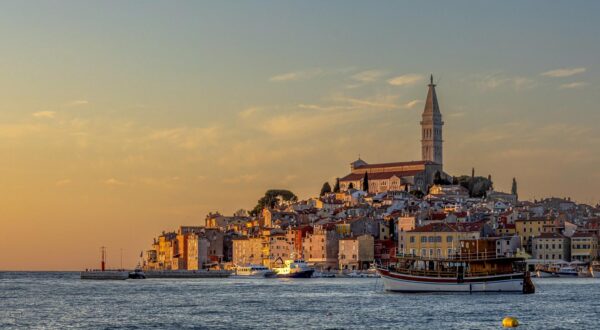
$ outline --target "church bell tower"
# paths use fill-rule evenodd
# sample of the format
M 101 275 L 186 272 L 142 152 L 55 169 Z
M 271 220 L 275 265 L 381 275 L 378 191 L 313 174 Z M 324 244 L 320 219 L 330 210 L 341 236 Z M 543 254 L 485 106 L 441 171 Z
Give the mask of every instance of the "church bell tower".
M 443 164 L 443 151 L 442 128 L 443 124 L 442 117 L 439 107 L 435 89 L 436 86 L 433 82 L 433 77 L 431 74 L 429 87 L 421 122 L 420 122 L 422 129 L 422 137 L 421 141 L 422 147 L 422 160 L 427 161 L 431 161 L 441 165 Z

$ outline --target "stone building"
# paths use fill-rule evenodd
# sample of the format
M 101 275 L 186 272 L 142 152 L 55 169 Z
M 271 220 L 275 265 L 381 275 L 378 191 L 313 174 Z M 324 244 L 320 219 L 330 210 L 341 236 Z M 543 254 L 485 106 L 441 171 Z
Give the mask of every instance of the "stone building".
M 369 268 L 374 261 L 374 237 L 368 234 L 355 237 L 343 238 L 339 240 L 339 269 L 361 270 Z
M 543 233 L 537 237 L 533 237 L 533 254 L 534 258 L 549 261 L 570 261 L 570 253 L 571 243 L 569 238 L 559 233 L 551 232 L 553 233 Z
M 360 158 L 351 163 L 350 173 L 340 179 L 340 187 L 343 192 L 351 187 L 373 193 L 404 190 L 410 191 L 417 190 L 426 193 L 438 172 L 442 178 L 450 178 L 443 171 L 443 147 L 442 130 L 443 122 L 432 77 L 431 77 L 427 96 L 421 122 L 421 139 L 422 159 L 418 161 L 399 162 L 376 164 L 369 164 Z M 367 172 L 369 187 L 363 187 L 363 179 Z
M 312 234 L 308 234 L 303 240 L 303 250 L 304 258 L 308 263 L 312 264 L 321 269 L 334 269 L 338 267 L 339 237 L 334 229 L 330 230 L 322 226 L 315 226 Z

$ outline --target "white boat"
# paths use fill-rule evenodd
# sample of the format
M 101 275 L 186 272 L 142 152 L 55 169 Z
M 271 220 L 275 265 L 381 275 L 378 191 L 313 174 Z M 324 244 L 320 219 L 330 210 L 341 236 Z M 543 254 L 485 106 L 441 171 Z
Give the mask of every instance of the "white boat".
M 576 268 L 571 266 L 560 267 L 559 270 L 555 273 L 559 276 L 557 277 L 577 277 L 580 275 L 579 274 Z
M 235 273 L 237 276 L 254 277 L 256 278 L 271 277 L 275 276 L 275 272 L 264 266 L 260 265 L 250 265 L 246 266 L 237 266 L 235 269 Z
M 398 262 L 387 267 L 378 269 L 384 285 L 385 290 L 400 292 L 464 292 L 468 293 L 479 292 L 510 292 L 533 293 L 535 289 L 528 272 L 521 270 L 517 265 L 523 259 L 491 256 L 458 256 L 446 259 L 436 258 L 423 258 L 412 255 L 398 255 Z
M 290 259 L 291 260 L 285 260 L 283 267 L 274 267 L 273 270 L 276 274 L 276 277 L 291 278 L 311 278 L 314 272 L 314 268 L 309 267 L 307 263 L 302 260 L 298 259 L 294 260 Z
M 558 277 L 558 275 L 556 273 L 556 272 L 546 270 L 538 269 L 536 272 L 536 277 L 541 278 L 545 278 Z

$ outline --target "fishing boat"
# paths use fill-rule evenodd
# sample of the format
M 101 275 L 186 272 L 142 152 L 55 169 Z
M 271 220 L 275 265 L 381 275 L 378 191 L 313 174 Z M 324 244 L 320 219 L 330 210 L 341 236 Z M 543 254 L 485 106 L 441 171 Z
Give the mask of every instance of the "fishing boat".
M 378 267 L 378 272 L 381 276 L 385 290 L 401 292 L 463 292 L 467 293 L 482 292 L 510 292 L 533 293 L 535 288 L 528 272 L 524 270 L 523 258 L 505 257 L 498 257 L 495 253 L 481 252 L 483 253 L 461 254 L 454 255 L 447 258 L 425 257 L 402 253 L 397 256 L 397 262 L 393 263 L 386 267 Z
M 280 267 L 274 267 L 273 270 L 278 278 L 311 278 L 314 272 L 314 268 L 309 267 L 307 263 L 300 259 L 290 259 L 284 261 L 284 264 Z
M 570 266 L 567 266 L 559 268 L 556 274 L 559 277 L 577 277 L 579 276 L 579 272 L 578 271 L 575 267 Z
M 237 266 L 235 269 L 235 275 L 239 276 L 259 278 L 270 277 L 274 277 L 276 273 L 268 268 L 262 265 L 249 265 L 247 266 Z

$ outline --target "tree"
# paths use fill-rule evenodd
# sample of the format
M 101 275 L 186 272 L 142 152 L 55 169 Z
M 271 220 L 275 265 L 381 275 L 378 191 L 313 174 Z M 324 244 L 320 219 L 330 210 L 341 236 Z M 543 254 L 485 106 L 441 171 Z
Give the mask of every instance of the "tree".
M 511 190 L 511 194 L 516 195 L 514 196 L 518 196 L 517 189 L 517 183 L 516 178 L 513 177 Z
M 475 176 L 469 176 L 463 175 L 455 178 L 457 183 L 465 188 L 469 191 L 469 196 L 472 197 L 476 197 L 476 198 L 485 196 L 485 193 L 489 190 L 493 183 L 485 177 Z
M 351 182 L 348 187 L 349 191 L 351 189 L 354 189 L 354 186 L 352 182 Z
M 369 186 L 368 173 L 366 172 L 365 171 L 362 183 L 362 190 L 368 193 L 369 191 Z
M 265 208 L 272 208 L 280 201 L 289 201 L 293 202 L 297 201 L 297 196 L 290 191 L 286 190 L 270 189 L 265 192 L 265 195 L 258 200 L 257 204 L 250 213 L 251 215 L 256 216 Z
M 440 171 L 436 171 L 433 182 L 436 185 L 450 185 L 451 183 L 449 180 L 445 179 L 442 178 Z
M 339 178 L 336 178 L 336 182 L 334 186 L 333 191 L 335 193 L 339 193 L 340 191 L 340 185 Z
M 410 194 L 417 198 L 423 198 L 425 195 L 422 191 L 418 190 L 414 190 L 410 191 Z
M 324 196 L 326 194 L 331 192 L 331 188 L 329 183 L 327 182 L 325 182 L 322 187 L 320 192 L 320 196 Z

